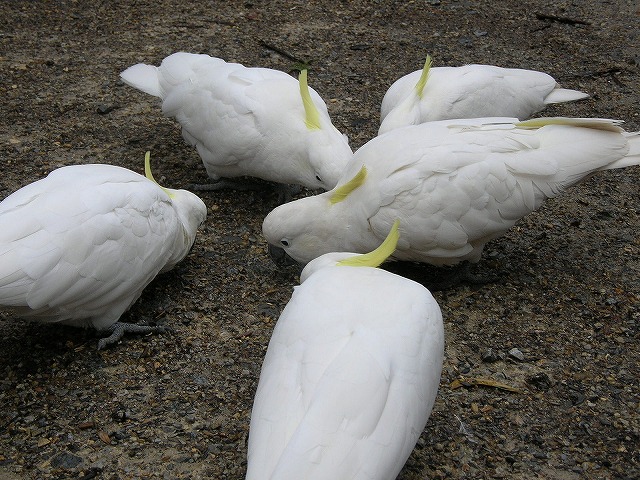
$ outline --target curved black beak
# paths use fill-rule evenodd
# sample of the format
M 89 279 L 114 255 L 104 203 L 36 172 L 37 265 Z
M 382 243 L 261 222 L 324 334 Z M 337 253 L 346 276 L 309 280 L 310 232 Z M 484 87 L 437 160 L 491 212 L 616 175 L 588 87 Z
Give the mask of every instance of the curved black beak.
M 299 264 L 286 253 L 285 250 L 277 246 L 268 243 L 268 251 L 271 258 L 274 263 L 279 267 L 284 267 L 288 266 L 293 265 L 299 266 Z

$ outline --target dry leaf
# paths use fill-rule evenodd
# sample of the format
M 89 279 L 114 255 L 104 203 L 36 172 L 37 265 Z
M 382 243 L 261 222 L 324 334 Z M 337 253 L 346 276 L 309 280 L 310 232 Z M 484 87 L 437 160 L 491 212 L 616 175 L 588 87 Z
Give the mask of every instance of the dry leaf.
M 466 378 L 462 377 L 464 378 L 457 379 L 450 383 L 450 389 L 456 389 L 461 387 L 470 386 L 478 386 L 476 385 L 492 387 L 512 392 L 519 393 L 523 393 L 522 390 L 500 382 L 493 380 L 489 379 L 473 378 Z
M 103 431 L 99 431 L 98 434 L 99 438 L 105 443 L 110 445 L 111 441 L 110 437 L 107 433 Z
M 46 438 L 40 438 L 37 443 L 38 448 L 39 447 L 42 447 L 51 443 L 50 439 Z

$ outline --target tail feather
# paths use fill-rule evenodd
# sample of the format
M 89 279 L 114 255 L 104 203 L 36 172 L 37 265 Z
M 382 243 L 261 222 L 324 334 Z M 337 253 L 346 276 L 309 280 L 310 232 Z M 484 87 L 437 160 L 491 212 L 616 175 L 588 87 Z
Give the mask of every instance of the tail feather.
M 163 94 L 159 79 L 159 75 L 158 68 L 152 65 L 142 64 L 137 64 L 128 68 L 120 74 L 121 79 L 127 84 L 146 93 L 157 97 L 162 98 Z
M 516 123 L 516 126 L 520 128 L 539 128 L 548 125 L 568 125 L 578 127 L 590 128 L 621 133 L 625 133 L 621 126 L 624 122 L 620 120 L 600 118 L 585 118 L 563 117 L 538 117 Z
M 545 97 L 544 102 L 546 104 L 552 104 L 557 103 L 570 102 L 585 99 L 589 97 L 589 94 L 580 91 L 560 88 L 557 88 L 553 90 Z
M 129 85 L 151 95 L 164 99 L 172 88 L 183 83 L 191 81 L 198 75 L 207 75 L 209 69 L 227 64 L 224 60 L 204 54 L 194 54 L 183 52 L 177 52 L 165 58 L 159 67 L 145 64 L 136 64 L 123 71 L 120 76 L 123 81 Z
M 620 154 L 624 153 L 623 157 L 608 164 L 597 168 L 594 170 L 605 170 L 622 168 L 633 166 L 640 165 L 640 131 L 636 132 L 627 132 L 620 126 L 624 121 L 611 119 L 597 118 L 546 117 L 540 117 L 516 123 L 515 125 L 520 128 L 529 128 L 536 129 L 551 125 L 564 125 L 587 128 L 617 133 L 623 137 L 616 150 Z M 585 143 L 576 145 L 576 148 L 583 148 L 589 144 Z M 598 147 L 597 142 L 593 147 Z
M 604 169 L 614 169 L 640 165 L 640 131 L 636 132 L 625 132 L 622 134 L 626 137 L 629 148 L 629 152 L 622 158 L 606 166 Z

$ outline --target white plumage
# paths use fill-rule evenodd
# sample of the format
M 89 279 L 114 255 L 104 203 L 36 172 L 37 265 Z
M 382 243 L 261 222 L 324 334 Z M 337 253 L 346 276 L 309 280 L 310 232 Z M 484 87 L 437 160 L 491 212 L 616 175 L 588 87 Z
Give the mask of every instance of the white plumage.
M 175 117 L 182 127 L 182 134 L 187 143 L 195 145 L 210 178 L 250 176 L 285 184 L 298 184 L 313 188 L 334 188 L 343 168 L 352 155 L 347 139 L 332 125 L 325 103 L 314 90 L 306 88 L 306 70 L 304 74 L 302 91 L 298 80 L 283 72 L 264 68 L 248 68 L 236 63 L 228 63 L 215 57 L 178 52 L 164 59 L 159 67 L 142 64 L 135 65 L 122 72 L 121 77 L 127 84 L 162 99 L 162 111 L 166 116 Z M 305 94 L 305 105 L 301 92 Z
M 45 178 L 28 185 L 10 195 L 0 203 L 0 216 L 3 226 L 0 230 L 0 308 L 11 311 L 18 316 L 42 322 L 54 322 L 103 330 L 112 329 L 122 314 L 131 306 L 157 274 L 170 269 L 187 255 L 194 241 L 197 228 L 206 218 L 206 207 L 198 197 L 188 191 L 165 189 L 146 177 L 124 168 L 109 165 L 93 164 L 64 167 L 54 170 Z
M 381 123 L 379 134 L 385 133 L 396 128 L 433 121 L 461 118 L 498 117 L 514 117 L 522 120 L 545 108 L 549 104 L 580 100 L 588 97 L 588 94 L 579 91 L 560 88 L 556 81 L 548 74 L 536 71 L 475 64 L 456 67 L 430 67 L 430 57 L 427 57 L 424 69 L 413 72 L 400 78 L 386 92 L 381 105 Z
M 401 237 L 394 255 L 396 259 L 417 261 L 440 265 L 452 265 L 464 260 L 478 261 L 485 243 L 503 234 L 521 218 L 538 208 L 546 198 L 554 197 L 593 172 L 640 164 L 640 133 L 625 133 L 614 120 L 594 119 L 539 119 L 517 123 L 517 119 L 484 118 L 433 122 L 398 129 L 373 139 L 356 152 L 337 187 L 331 191 L 282 205 L 272 211 L 263 221 L 263 233 L 270 244 L 281 248 L 298 262 L 305 262 L 331 251 L 367 252 L 379 243 L 396 218 L 401 220 Z
M 418 283 L 377 268 L 336 265 L 338 261 L 355 255 L 347 253 L 330 253 L 307 265 L 301 281 L 277 322 L 263 364 L 252 412 L 248 449 L 247 480 L 336 479 L 365 480 L 394 480 L 402 468 L 424 428 L 435 400 L 443 362 L 444 334 L 440 309 L 428 290 Z

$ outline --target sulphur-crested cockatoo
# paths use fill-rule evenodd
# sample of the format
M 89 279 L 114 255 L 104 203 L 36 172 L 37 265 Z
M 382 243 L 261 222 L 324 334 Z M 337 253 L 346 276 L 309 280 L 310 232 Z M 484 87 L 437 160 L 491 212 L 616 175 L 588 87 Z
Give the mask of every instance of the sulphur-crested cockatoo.
M 335 186 L 343 168 L 352 155 L 347 139 L 332 125 L 324 100 L 313 90 L 308 87 L 306 69 L 301 73 L 299 81 L 284 72 L 265 68 L 250 68 L 206 55 L 179 52 L 165 58 L 159 67 L 143 64 L 134 65 L 121 73 L 122 80 L 131 86 L 162 99 L 162 111 L 166 116 L 175 117 L 182 127 L 182 134 L 187 143 L 195 145 L 211 179 L 249 176 L 284 184 L 297 184 L 312 188 L 330 189 Z
M 544 118 L 520 122 L 516 119 L 484 118 L 431 122 L 397 129 L 372 139 L 356 152 L 337 187 L 330 191 L 284 204 L 271 211 L 263 223 L 263 232 L 269 244 L 283 249 L 293 259 L 305 263 L 325 253 L 336 251 L 366 252 L 377 246 L 396 218 L 401 220 L 401 237 L 394 255 L 395 259 L 424 262 L 436 265 L 452 265 L 462 261 L 479 261 L 485 243 L 502 235 L 521 218 L 538 208 L 548 198 L 555 197 L 593 172 L 640 164 L 640 132 L 626 134 L 615 120 L 599 119 Z
M 191 192 L 160 187 L 152 178 L 147 153 L 146 166 L 147 177 L 117 166 L 99 164 L 68 166 L 54 170 L 45 178 L 23 187 L 0 202 L 0 216 L 4 224 L 0 232 L 0 308 L 30 320 L 93 328 L 112 333 L 111 337 L 100 339 L 99 348 L 118 340 L 125 331 L 144 332 L 151 328 L 117 321 L 158 273 L 169 270 L 186 256 L 194 241 L 197 229 L 206 217 L 206 208 L 203 202 Z
M 398 234 L 396 229 L 380 248 L 368 255 L 358 256 L 352 253 L 329 253 L 308 264 L 301 275 L 301 285 L 297 287 L 275 326 L 263 364 L 252 411 L 248 447 L 247 480 L 336 479 L 365 480 L 394 480 L 409 456 L 424 428 L 435 400 L 442 368 L 444 343 L 443 324 L 440 309 L 428 290 L 420 284 L 389 272 L 372 267 L 379 264 L 392 252 Z
M 439 120 L 462 118 L 495 117 L 515 117 L 522 120 L 545 108 L 549 104 L 580 100 L 588 97 L 588 94 L 574 90 L 560 88 L 556 81 L 548 74 L 536 71 L 475 64 L 458 67 L 431 67 L 431 59 L 428 55 L 423 70 L 416 71 L 400 78 L 386 92 L 381 105 L 381 123 L 379 134 L 404 126 Z

